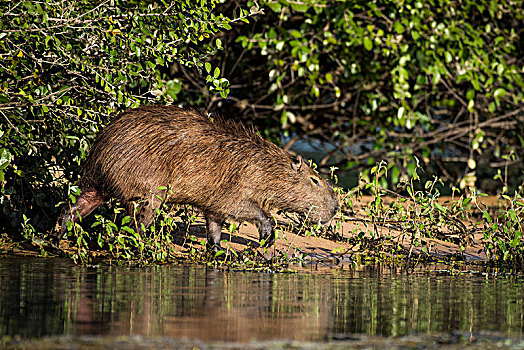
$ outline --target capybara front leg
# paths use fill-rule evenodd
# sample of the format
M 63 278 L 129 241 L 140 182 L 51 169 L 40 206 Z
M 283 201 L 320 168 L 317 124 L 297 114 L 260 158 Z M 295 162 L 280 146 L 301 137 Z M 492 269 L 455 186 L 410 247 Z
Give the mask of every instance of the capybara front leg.
M 90 214 L 91 212 L 102 204 L 107 199 L 94 190 L 90 190 L 81 193 L 76 199 L 75 204 L 71 203 L 63 209 L 62 213 L 59 219 L 59 235 L 58 239 L 61 240 L 64 236 L 67 231 L 67 224 L 70 220 L 74 223 L 78 218 L 78 217 L 83 218 Z
M 245 220 L 249 221 L 257 226 L 259 233 L 259 238 L 260 242 L 264 241 L 264 246 L 268 247 L 273 245 L 275 241 L 274 226 L 274 219 L 266 214 L 262 208 L 259 205 L 252 201 L 247 201 L 242 203 L 241 207 L 243 212 L 238 216 Z
M 205 213 L 207 232 L 208 244 L 208 248 L 217 251 L 220 249 L 221 231 L 225 220 L 221 216 L 210 213 Z
M 261 209 L 255 222 L 257 225 L 259 233 L 259 239 L 260 241 L 264 240 L 264 246 L 269 247 L 273 245 L 275 241 L 274 224 L 274 220 L 263 212 Z

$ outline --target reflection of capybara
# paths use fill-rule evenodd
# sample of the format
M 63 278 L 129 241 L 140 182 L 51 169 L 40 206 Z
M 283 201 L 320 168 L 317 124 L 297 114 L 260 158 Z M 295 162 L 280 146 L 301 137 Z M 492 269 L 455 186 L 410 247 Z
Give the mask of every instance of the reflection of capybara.
M 214 120 L 194 110 L 162 106 L 149 106 L 126 111 L 106 127 L 98 136 L 82 169 L 79 185 L 82 191 L 75 203 L 65 209 L 59 221 L 61 238 L 67 230 L 67 222 L 87 215 L 112 196 L 123 202 L 131 216 L 135 215 L 137 222 L 149 227 L 154 217 L 154 209 L 159 207 L 164 199 L 173 203 L 194 205 L 203 212 L 207 222 L 208 244 L 219 247 L 222 226 L 227 218 L 256 223 L 259 230 L 260 240 L 264 239 L 268 245 L 274 243 L 273 222 L 268 213 L 273 208 L 306 214 L 313 220 L 327 223 L 338 210 L 338 202 L 333 190 L 326 182 L 299 157 L 295 157 L 272 143 L 265 140 L 255 131 L 240 124 L 218 118 Z M 132 202 L 138 204 L 136 213 Z

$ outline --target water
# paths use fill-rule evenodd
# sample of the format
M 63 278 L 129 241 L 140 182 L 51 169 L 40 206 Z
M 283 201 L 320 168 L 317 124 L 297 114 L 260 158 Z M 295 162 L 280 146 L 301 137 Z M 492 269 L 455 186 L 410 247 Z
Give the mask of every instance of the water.
M 361 271 L 342 271 L 318 273 L 274 274 L 215 270 L 193 265 L 177 265 L 150 267 L 107 267 L 89 268 L 74 266 L 68 260 L 15 258 L 0 258 L 0 337 L 11 336 L 32 339 L 48 336 L 139 336 L 197 339 L 204 341 L 244 342 L 288 339 L 306 341 L 322 341 L 347 338 L 354 334 L 398 336 L 461 332 L 469 334 L 492 332 L 501 336 L 522 337 L 524 329 L 524 289 L 521 277 L 468 274 L 452 275 L 426 271 L 407 274 L 385 273 L 372 268 Z

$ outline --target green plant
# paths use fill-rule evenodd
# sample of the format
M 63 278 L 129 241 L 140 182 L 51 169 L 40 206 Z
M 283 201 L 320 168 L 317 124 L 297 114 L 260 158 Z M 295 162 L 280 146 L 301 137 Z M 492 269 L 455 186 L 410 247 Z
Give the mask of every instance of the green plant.
M 464 251 L 475 229 L 473 225 L 469 222 L 471 209 L 468 205 L 471 201 L 471 197 L 441 203 L 439 190 L 437 185 L 443 186 L 442 181 L 435 177 L 432 181 L 422 182 L 417 172 L 422 170 L 420 166 L 415 167 L 410 174 L 410 177 L 398 185 L 399 191 L 393 191 L 378 185 L 382 183 L 387 183 L 388 168 L 386 162 L 380 162 L 369 171 L 374 177 L 372 182 L 368 182 L 362 179 L 362 186 L 354 190 L 355 199 L 359 201 L 363 192 L 372 192 L 372 197 L 364 207 L 364 217 L 356 217 L 353 208 L 352 195 L 348 193 L 345 197 L 341 220 L 346 222 L 351 221 L 360 223 L 352 230 L 352 236 L 348 242 L 354 245 L 357 250 L 368 250 L 377 254 L 385 253 L 391 256 L 399 257 L 405 254 L 408 259 L 423 256 L 430 259 L 433 253 L 432 248 L 435 244 L 435 240 L 447 241 L 459 245 L 459 253 Z M 345 218 L 350 212 L 352 219 Z
M 512 263 L 520 263 L 523 261 L 524 247 L 524 239 L 523 235 L 524 229 L 524 198 L 519 194 L 515 192 L 514 196 L 502 195 L 504 202 L 504 207 L 493 216 L 489 214 L 488 210 L 477 205 L 483 216 L 482 229 L 484 247 L 488 255 L 491 260 Z

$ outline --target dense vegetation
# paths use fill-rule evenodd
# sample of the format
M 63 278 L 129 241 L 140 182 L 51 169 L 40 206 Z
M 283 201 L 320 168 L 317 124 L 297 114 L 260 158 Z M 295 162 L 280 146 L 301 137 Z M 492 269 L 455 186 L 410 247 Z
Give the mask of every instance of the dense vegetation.
M 222 34 L 225 50 L 214 58 L 231 83 L 229 114 L 254 119 L 266 129 L 281 127 L 294 140 L 310 137 L 335 146 L 320 162 L 320 166 L 333 165 L 343 169 L 362 169 L 380 160 L 387 160 L 392 182 L 396 183 L 415 166 L 414 155 L 418 158 L 430 174 L 438 174 L 444 181 L 463 189 L 471 185 L 493 193 L 502 192 L 502 186 L 510 186 L 511 192 L 523 184 L 524 111 L 523 52 L 524 11 L 521 1 L 426 1 L 342 1 L 266 1 L 267 14 L 247 28 L 243 27 Z M 493 180 L 499 170 L 503 173 L 505 167 L 511 168 L 510 177 Z
M 151 1 L 87 0 L 71 2 L 45 0 L 0 3 L 0 164 L 1 200 L 0 230 L 16 238 L 50 231 L 60 210 L 55 205 L 74 193 L 79 168 L 97 131 L 109 122 L 114 113 L 146 103 L 171 103 L 196 106 L 255 124 L 268 137 L 290 148 L 299 139 L 318 141 L 327 147 L 318 162 L 323 171 L 359 170 L 365 183 L 386 187 L 410 182 L 420 164 L 428 178 L 435 174 L 452 188 L 476 193 L 476 189 L 507 195 L 523 192 L 524 176 L 524 55 L 524 10 L 521 1 L 371 1 L 347 2 L 312 0 L 230 1 Z M 511 224 L 489 222 L 486 227 L 519 250 L 522 245 L 522 211 L 518 201 L 512 215 L 503 215 Z M 382 177 L 370 166 L 382 160 Z
M 166 81 L 162 78 L 173 64 L 183 65 L 196 76 L 204 70 L 204 59 L 221 48 L 221 42 L 211 37 L 219 31 L 229 29 L 236 22 L 247 20 L 252 14 L 239 9 L 233 19 L 214 12 L 215 1 L 202 1 L 198 7 L 191 1 L 177 1 L 166 5 L 162 2 L 94 1 L 87 0 L 72 2 L 54 1 L 32 2 L 1 2 L 0 21 L 0 47 L 2 59 L 0 69 L 2 85 L 0 93 L 1 143 L 0 179 L 2 183 L 2 226 L 19 228 L 25 214 L 40 231 L 48 227 L 57 218 L 55 204 L 67 197 L 70 181 L 75 181 L 79 165 L 85 157 L 90 143 L 98 130 L 107 123 L 113 113 L 145 103 L 150 103 L 163 91 L 174 96 L 182 89 L 181 83 L 174 80 Z M 220 71 L 215 68 L 207 78 L 216 92 L 225 94 L 226 80 L 219 77 Z

